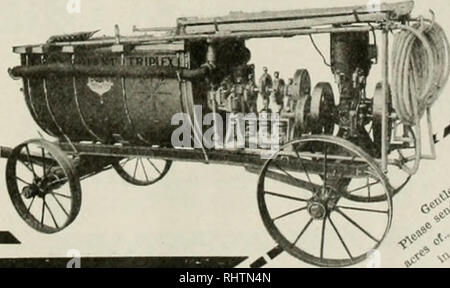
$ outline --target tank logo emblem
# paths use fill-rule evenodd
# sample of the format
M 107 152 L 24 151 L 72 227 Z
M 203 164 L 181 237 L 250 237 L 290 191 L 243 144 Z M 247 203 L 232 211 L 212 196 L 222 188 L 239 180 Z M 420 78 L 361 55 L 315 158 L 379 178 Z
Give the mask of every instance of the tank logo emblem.
M 89 78 L 88 81 L 87 85 L 90 89 L 92 91 L 101 97 L 101 101 L 103 104 L 103 95 L 110 91 L 112 88 L 114 84 L 113 82 L 108 80 L 102 79 Z

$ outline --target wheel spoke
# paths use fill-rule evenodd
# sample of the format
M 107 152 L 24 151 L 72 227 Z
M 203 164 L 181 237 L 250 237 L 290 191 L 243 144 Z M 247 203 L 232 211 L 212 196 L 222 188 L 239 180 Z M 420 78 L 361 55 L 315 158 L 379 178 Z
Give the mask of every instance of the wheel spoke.
M 30 151 L 28 145 L 26 145 L 25 148 L 26 148 L 27 156 L 28 161 L 31 167 L 31 170 L 35 178 L 36 177 L 37 179 L 37 175 L 35 171 L 33 163 L 31 161 L 31 156 Z
M 273 196 L 287 199 L 297 201 L 304 202 L 308 202 L 308 200 L 300 198 L 290 196 L 277 193 L 265 191 L 265 194 Z
M 269 171 L 271 170 L 267 171 L 265 175 L 266 177 L 289 185 L 294 186 L 301 189 L 305 189 L 309 192 L 312 192 L 314 195 L 316 190 L 317 191 L 321 189 L 322 187 L 321 185 L 313 184 L 308 183 L 308 181 L 304 181 L 300 179 L 296 179 L 296 178 L 285 175 L 285 173 L 280 173 L 277 171 Z
M 31 201 L 31 202 L 28 207 L 27 210 L 28 214 L 29 213 L 36 198 L 36 196 L 34 196 Z
M 69 214 L 60 201 L 54 194 L 55 193 L 51 193 L 51 194 L 59 206 L 67 217 L 69 217 Z
M 276 221 L 291 215 L 297 213 L 298 213 L 307 209 L 307 207 L 301 207 L 303 208 L 296 209 L 281 215 L 277 217 L 272 219 L 272 221 Z
M 366 212 L 377 213 L 384 214 L 388 214 L 388 211 L 382 210 L 371 209 L 355 207 L 339 206 L 337 206 L 337 208 L 346 210 L 350 210 Z
M 41 148 L 42 155 L 43 161 L 43 178 L 45 179 L 47 174 L 46 167 L 46 161 L 45 152 L 44 148 Z
M 344 213 L 338 209 L 334 210 L 337 212 L 353 225 L 357 228 L 367 236 L 377 243 L 380 243 L 381 241 L 377 239 L 368 232 L 352 219 Z
M 156 168 L 156 166 L 148 157 L 147 160 L 151 165 L 157 172 L 160 176 L 162 173 L 158 168 L 157 166 Z
M 297 246 L 296 245 L 301 238 L 307 230 L 312 223 L 314 219 L 312 218 L 311 218 L 303 229 L 300 233 L 296 239 L 293 244 L 293 246 Z
M 296 183 L 301 183 L 299 182 L 307 183 L 295 177 L 277 164 L 274 165 L 288 177 L 294 181 Z M 314 190 L 314 187 L 318 185 L 313 184 L 311 181 L 309 181 L 312 187 L 310 188 Z M 312 192 L 315 193 L 315 191 Z
M 28 185 L 29 186 L 33 185 L 31 184 L 17 176 L 15 177 L 16 179 L 17 180 L 23 183 L 24 184 Z
M 133 178 L 136 179 L 136 176 L 139 163 L 139 159 L 136 159 L 136 162 L 133 175 Z
M 293 176 L 284 169 L 277 164 L 274 165 L 278 168 L 278 170 L 282 171 L 285 175 L 292 179 L 296 182 L 299 180 L 297 178 Z
M 324 249 L 325 239 L 326 223 L 327 218 L 326 218 L 324 219 L 323 219 L 321 239 L 320 256 L 320 257 L 323 261 L 324 255 Z
M 26 163 L 22 160 L 19 160 L 19 163 L 23 164 L 33 175 L 33 177 L 37 177 L 36 176 L 32 168 Z
M 51 192 L 51 194 L 55 194 L 53 195 L 58 196 L 69 199 L 72 199 L 72 197 L 67 195 L 62 194 L 55 192 Z
M 143 162 L 142 158 L 139 158 L 140 163 L 142 167 L 145 177 L 148 183 L 149 182 L 150 182 L 145 166 Z
M 364 188 L 369 188 L 376 185 L 380 183 L 380 181 L 375 181 L 377 182 L 367 184 L 367 185 L 362 186 L 355 189 L 347 192 L 349 194 L 350 194 L 366 189 Z
M 344 248 L 352 261 L 353 259 L 353 257 L 348 247 L 343 239 L 343 238 L 335 225 L 330 216 L 331 215 L 328 215 L 328 219 L 335 232 Z
M 59 229 L 59 227 L 55 218 L 52 211 L 51 210 L 45 200 L 44 199 L 44 204 L 46 208 L 51 216 L 52 219 L 57 229 Z
M 125 162 L 121 163 L 120 164 L 120 165 L 123 169 L 126 165 L 127 164 L 134 159 L 136 158 L 127 158 Z
M 44 225 L 45 213 L 45 205 L 46 207 L 45 197 L 43 200 L 42 211 L 41 216 L 41 220 L 40 224 L 43 225 Z
M 306 168 L 300 155 L 298 151 L 294 148 L 295 152 L 297 156 L 300 161 L 302 167 L 305 172 L 306 175 L 308 180 L 312 186 L 314 186 L 313 182 L 311 180 L 309 173 Z

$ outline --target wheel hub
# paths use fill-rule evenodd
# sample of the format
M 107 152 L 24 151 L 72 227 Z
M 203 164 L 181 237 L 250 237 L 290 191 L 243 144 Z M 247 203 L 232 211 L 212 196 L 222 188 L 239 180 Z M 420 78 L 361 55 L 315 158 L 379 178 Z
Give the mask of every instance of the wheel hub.
M 322 220 L 326 218 L 329 214 L 329 213 L 335 209 L 337 201 L 340 199 L 334 189 L 330 187 L 325 187 L 327 188 L 322 188 L 320 192 L 318 193 L 309 201 L 307 209 L 311 217 L 316 220 Z
M 36 178 L 31 185 L 27 186 L 22 189 L 22 195 L 27 199 L 31 199 L 35 197 L 38 197 L 43 198 L 48 194 L 52 192 L 53 190 L 51 186 L 51 179 L 47 178 L 46 179 Z
M 308 211 L 312 218 L 316 220 L 321 220 L 325 218 L 327 214 L 327 210 L 325 206 L 321 203 L 317 202 L 313 202 L 308 205 Z
M 39 188 L 35 185 L 32 185 L 24 187 L 22 191 L 22 195 L 27 199 L 29 199 L 33 198 L 39 194 Z

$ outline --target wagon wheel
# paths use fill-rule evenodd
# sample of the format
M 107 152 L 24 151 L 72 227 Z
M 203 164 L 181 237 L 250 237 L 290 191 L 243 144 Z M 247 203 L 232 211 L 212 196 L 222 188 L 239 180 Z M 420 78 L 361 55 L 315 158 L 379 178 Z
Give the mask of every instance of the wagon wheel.
M 357 264 L 368 258 L 381 244 L 390 228 L 392 220 L 392 200 L 386 178 L 374 160 L 364 151 L 348 141 L 330 136 L 309 136 L 289 144 L 267 161 L 261 173 L 258 188 L 258 204 L 263 221 L 272 238 L 289 254 L 307 263 L 323 267 L 342 267 Z M 361 189 L 381 190 L 385 196 L 385 202 L 365 203 L 350 200 L 345 196 Z M 370 184 L 364 183 L 368 177 Z
M 172 165 L 172 161 L 164 160 L 157 160 L 146 157 L 132 157 L 124 159 L 119 162 L 114 164 L 113 167 L 120 176 L 127 182 L 134 185 L 139 186 L 148 186 L 156 183 L 164 178 L 169 171 Z
M 79 179 L 75 170 L 70 160 L 58 146 L 47 141 L 41 140 L 32 140 L 20 145 L 14 149 L 8 160 L 6 174 L 6 178 L 8 191 L 13 204 L 18 213 L 29 226 L 40 232 L 49 234 L 61 231 L 73 222 L 79 213 L 81 205 L 81 188 Z

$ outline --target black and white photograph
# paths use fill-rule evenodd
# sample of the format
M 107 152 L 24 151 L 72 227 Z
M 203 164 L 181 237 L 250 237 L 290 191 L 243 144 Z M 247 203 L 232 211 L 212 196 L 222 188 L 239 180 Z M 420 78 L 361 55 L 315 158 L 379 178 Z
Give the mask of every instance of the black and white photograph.
M 450 143 L 450 44 L 450 8 L 448 0 L 381 1 L 377 0 L 314 1 L 226 0 L 47 0 L 3 0 L 1 9 L 0 80 L 3 92 L 0 103 L 0 268 L 216 268 L 228 271 L 219 275 L 181 273 L 173 279 L 181 287 L 227 287 L 227 283 L 270 285 L 274 280 L 271 268 L 450 268 Z

